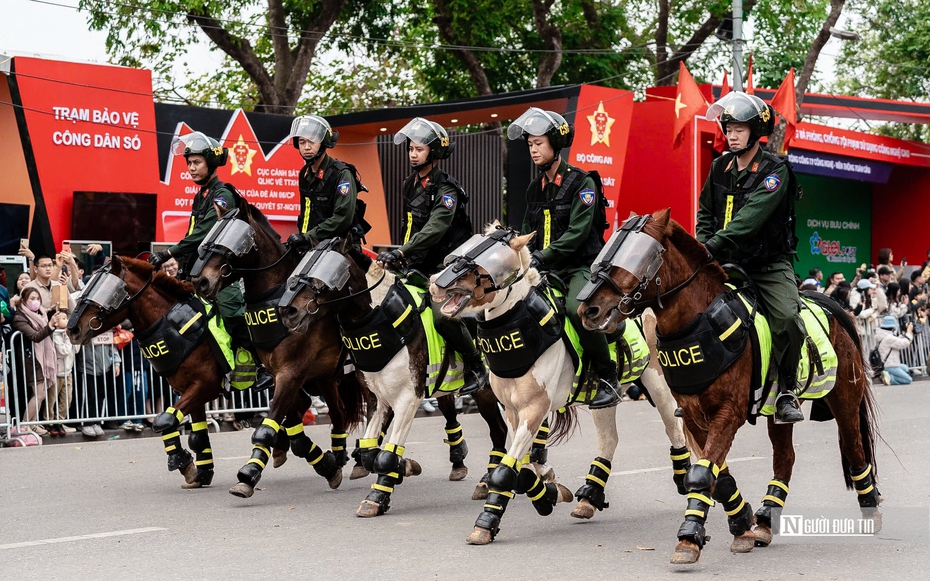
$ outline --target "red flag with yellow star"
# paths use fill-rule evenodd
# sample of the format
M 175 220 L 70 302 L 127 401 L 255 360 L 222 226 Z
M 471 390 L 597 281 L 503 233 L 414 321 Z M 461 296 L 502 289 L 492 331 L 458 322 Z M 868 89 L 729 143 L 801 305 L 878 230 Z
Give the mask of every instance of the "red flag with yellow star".
M 714 138 L 713 149 L 721 153 L 729 149 L 729 145 L 721 125 L 718 120 Z M 721 87 L 721 91 L 718 100 L 721 99 L 730 92 L 728 77 L 728 73 L 725 69 Z
M 788 145 L 795 133 L 798 121 L 795 82 L 795 71 L 793 66 L 776 92 L 771 102 L 771 105 L 775 111 L 787 121 L 784 139 L 782 143 L 782 151 L 778 153 L 783 156 L 787 151 Z
M 690 124 L 695 116 L 706 112 L 707 104 L 701 91 L 683 62 L 680 62 L 679 81 L 674 107 L 676 117 L 673 130 L 674 144 L 676 148 L 680 145 L 684 129 Z

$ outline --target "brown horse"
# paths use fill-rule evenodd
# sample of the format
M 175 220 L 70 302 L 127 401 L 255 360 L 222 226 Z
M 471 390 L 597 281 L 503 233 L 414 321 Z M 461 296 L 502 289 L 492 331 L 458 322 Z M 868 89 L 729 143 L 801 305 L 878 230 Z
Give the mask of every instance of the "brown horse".
M 755 546 L 766 546 L 772 541 L 771 515 L 784 506 L 795 458 L 791 424 L 777 425 L 768 417 L 768 433 L 773 446 L 773 477 L 756 517 L 744 500 L 725 462 L 737 430 L 748 420 L 750 399 L 749 386 L 753 371 L 753 350 L 748 344 L 738 358 L 703 391 L 689 395 L 674 393 L 686 425 L 702 450 L 701 459 L 688 471 L 684 483 L 689 492 L 685 520 L 678 532 L 679 541 L 671 562 L 677 564 L 696 563 L 706 539 L 704 525 L 710 507 L 715 500 L 723 504 L 733 538 L 732 552 L 748 552 Z M 659 338 L 675 336 L 702 314 L 714 298 L 726 291 L 727 275 L 717 263 L 709 260 L 707 250 L 670 217 L 669 208 L 651 215 L 630 231 L 617 230 L 608 246 L 611 255 L 593 268 L 592 283 L 600 286 L 578 307 L 586 328 L 610 332 L 618 322 L 651 306 L 655 311 Z M 829 337 L 838 358 L 835 386 L 823 399 L 837 422 L 842 461 L 847 488 L 855 488 L 863 514 L 878 519 L 876 508 L 881 500 L 876 486 L 874 444 L 876 435 L 870 376 L 852 320 L 828 298 L 817 302 L 830 314 Z
M 115 257 L 109 264 L 95 274 L 78 300 L 74 311 L 69 318 L 67 330 L 72 343 L 86 345 L 96 336 L 113 328 L 128 317 L 139 335 L 151 328 L 176 305 L 193 297 L 193 288 L 161 272 L 154 272 L 153 267 L 146 262 L 125 257 Z M 173 374 L 164 379 L 181 396 L 175 404 L 156 417 L 153 427 L 156 433 L 161 433 L 168 459 L 168 470 L 180 470 L 186 479 L 181 488 L 196 488 L 209 485 L 213 479 L 214 468 L 206 421 L 205 404 L 219 397 L 225 374 L 206 339 L 192 350 Z M 192 431 L 187 442 L 196 455 L 196 462 L 182 446 L 178 429 L 185 415 L 190 415 Z M 276 451 L 276 456 L 283 457 L 285 451 Z
M 224 287 L 243 279 L 247 322 L 262 363 L 275 377 L 275 390 L 268 415 L 252 436 L 253 449 L 251 459 L 238 471 L 239 484 L 230 489 L 231 494 L 245 498 L 251 497 L 268 460 L 268 451 L 282 432 L 290 441 L 291 452 L 305 459 L 335 490 L 342 482 L 342 470 L 348 459 L 346 448 L 348 434 L 362 419 L 365 391 L 352 375 L 343 377 L 344 357 L 337 324 L 333 316 L 317 316 L 312 323 L 312 331 L 305 334 L 290 333 L 277 319 L 277 304 L 289 274 L 297 266 L 299 255 L 285 248 L 263 214 L 242 199 L 236 213 L 219 221 L 200 248 L 200 258 L 192 270 L 194 286 L 202 297 L 213 298 Z M 327 401 L 331 422 L 331 451 L 324 451 L 310 440 L 303 431 L 302 416 L 310 404 L 309 395 L 320 395 Z

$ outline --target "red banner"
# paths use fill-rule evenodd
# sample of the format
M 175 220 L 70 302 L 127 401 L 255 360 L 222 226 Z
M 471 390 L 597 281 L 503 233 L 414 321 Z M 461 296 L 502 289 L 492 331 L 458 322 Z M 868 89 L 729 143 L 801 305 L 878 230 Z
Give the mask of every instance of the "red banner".
M 801 122 L 791 143 L 792 149 L 796 148 L 893 163 L 924 167 L 930 167 L 930 147 L 924 144 L 874 134 L 853 131 L 809 123 Z

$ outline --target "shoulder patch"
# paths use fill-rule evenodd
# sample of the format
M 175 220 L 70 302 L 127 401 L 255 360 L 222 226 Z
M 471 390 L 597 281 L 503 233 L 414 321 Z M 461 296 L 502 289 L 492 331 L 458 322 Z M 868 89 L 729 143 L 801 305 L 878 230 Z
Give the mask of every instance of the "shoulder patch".
M 350 190 L 350 182 L 343 180 L 338 183 L 336 188 L 338 192 L 341 196 L 347 196 Z
M 214 204 L 220 208 L 225 210 L 227 207 L 227 202 L 224 198 L 220 197 L 216 197 L 215 199 L 214 197 Z
M 579 193 L 579 197 L 582 202 L 586 206 L 591 206 L 594 202 L 596 198 L 594 190 L 590 188 L 583 188 Z
M 776 173 L 773 173 L 764 178 L 763 183 L 767 191 L 773 191 L 779 187 L 781 180 Z
M 452 194 L 444 194 L 442 197 L 442 204 L 447 208 L 451 210 L 454 209 L 456 202 L 455 196 Z

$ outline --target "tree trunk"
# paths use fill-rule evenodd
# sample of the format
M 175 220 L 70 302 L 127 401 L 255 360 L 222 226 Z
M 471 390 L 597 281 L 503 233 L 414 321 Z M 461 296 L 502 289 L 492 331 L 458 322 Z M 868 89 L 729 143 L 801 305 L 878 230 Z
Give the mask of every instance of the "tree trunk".
M 546 49 L 553 52 L 542 53 L 537 70 L 536 88 L 542 88 L 550 86 L 552 78 L 560 66 L 562 59 L 562 37 L 560 29 L 548 22 L 548 19 L 554 0 L 532 0 L 533 14 L 536 29 L 540 36 Z
M 454 51 L 456 56 L 462 61 L 469 73 L 476 88 L 477 94 L 481 96 L 493 94 L 486 73 L 472 50 L 464 49 Z M 442 38 L 448 45 L 460 45 L 452 25 L 452 20 L 448 6 L 444 0 L 431 0 L 437 14 L 433 19 Z

